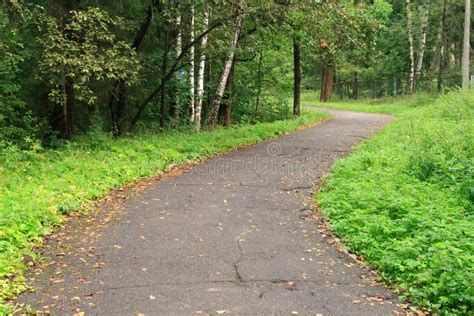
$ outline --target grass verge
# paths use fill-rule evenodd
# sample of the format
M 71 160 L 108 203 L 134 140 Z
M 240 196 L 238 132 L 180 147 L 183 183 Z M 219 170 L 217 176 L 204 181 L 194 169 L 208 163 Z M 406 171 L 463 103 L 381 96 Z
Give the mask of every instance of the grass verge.
M 253 144 L 329 118 L 329 114 L 315 111 L 306 111 L 303 115 L 295 119 L 235 127 L 197 134 L 193 133 L 177 132 L 139 136 L 114 140 L 105 136 L 80 139 L 67 145 L 64 149 L 56 150 L 20 151 L 12 147 L 0 152 L 0 278 L 1 300 L 13 296 L 24 290 L 23 273 L 26 267 L 22 260 L 25 255 L 33 256 L 32 247 L 41 243 L 42 237 L 52 232 L 64 219 L 64 215 L 72 211 L 85 210 L 91 205 L 91 201 L 106 195 L 108 191 L 140 178 L 148 177 L 164 171 L 170 164 L 179 164 L 209 156 L 247 144 Z
M 315 195 L 333 230 L 349 248 L 380 271 L 382 278 L 396 286 L 415 304 L 441 314 L 468 314 L 474 310 L 474 94 L 467 92 L 455 91 L 431 101 L 426 97 L 399 100 L 395 102 L 371 104 L 355 103 L 342 103 L 326 105 L 333 108 L 396 114 L 397 120 L 374 137 L 357 148 L 352 155 L 336 163 L 331 174 L 325 179 L 323 189 Z

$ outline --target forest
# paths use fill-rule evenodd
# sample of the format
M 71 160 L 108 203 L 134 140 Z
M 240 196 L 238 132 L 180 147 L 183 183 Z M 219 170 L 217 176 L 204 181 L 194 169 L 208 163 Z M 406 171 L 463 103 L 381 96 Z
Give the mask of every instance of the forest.
M 376 113 L 395 120 L 349 154 L 353 147 L 347 149 L 312 191 L 313 202 L 334 234 L 350 252 L 379 272 L 379 279 L 390 286 L 406 313 L 469 315 L 474 308 L 474 102 L 471 57 L 471 0 L 37 0 L 3 0 L 0 6 L 0 300 L 0 314 L 29 311 L 31 302 L 23 304 L 22 295 L 32 288 L 28 274 L 47 262 L 40 249 L 54 235 L 61 235 L 72 215 L 92 213 L 95 202 L 111 192 L 173 169 L 268 140 L 283 137 L 298 130 L 324 128 L 325 124 L 336 124 L 339 113 Z

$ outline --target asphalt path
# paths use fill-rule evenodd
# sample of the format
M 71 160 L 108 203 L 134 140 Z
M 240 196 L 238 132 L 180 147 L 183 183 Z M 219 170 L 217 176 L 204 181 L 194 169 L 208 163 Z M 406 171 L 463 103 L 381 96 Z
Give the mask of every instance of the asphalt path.
M 330 110 L 333 120 L 279 138 L 211 159 L 179 175 L 163 179 L 145 189 L 139 196 L 128 197 L 119 215 L 109 217 L 105 226 L 92 219 L 86 223 L 87 229 L 61 233 L 57 238 L 62 246 L 53 251 L 49 263 L 31 273 L 29 278 L 36 291 L 22 295 L 18 302 L 59 315 L 82 312 L 86 315 L 167 315 L 209 314 L 284 315 L 389 315 L 399 308 L 396 296 L 383 286 L 373 282 L 372 273 L 325 240 L 325 232 L 313 217 L 312 194 L 321 184 L 321 177 L 328 173 L 336 160 L 350 153 L 353 147 L 391 121 L 391 116 Z

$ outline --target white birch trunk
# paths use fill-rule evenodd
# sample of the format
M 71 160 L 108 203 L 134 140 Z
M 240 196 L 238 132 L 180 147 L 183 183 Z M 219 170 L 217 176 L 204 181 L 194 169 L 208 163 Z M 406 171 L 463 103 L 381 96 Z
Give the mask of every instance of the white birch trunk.
M 190 93 L 190 102 L 189 106 L 190 118 L 190 122 L 194 122 L 195 116 L 195 98 L 194 100 L 195 94 L 195 73 L 194 69 L 195 65 L 194 61 L 195 55 L 195 49 L 193 44 L 190 49 L 190 69 L 189 73 Z M 190 38 L 190 42 L 193 42 L 195 38 L 194 33 L 195 16 L 194 5 L 191 6 Z
M 195 108 L 195 123 L 196 129 L 199 133 L 201 126 L 201 115 L 203 99 L 204 91 L 204 77 L 205 71 L 206 59 L 205 48 L 206 50 L 208 36 L 206 35 L 201 39 L 200 56 L 200 60 L 198 72 L 198 76 L 197 81 L 198 81 L 197 92 L 197 96 Z M 207 30 L 209 23 L 210 14 L 207 10 L 204 14 L 203 25 L 203 29 Z
M 217 87 L 215 97 L 211 108 L 209 124 L 209 129 L 213 129 L 216 123 L 219 109 L 221 103 L 229 73 L 232 66 L 234 56 L 237 44 L 240 34 L 242 26 L 243 20 L 243 15 L 241 11 L 242 9 L 238 7 L 238 13 L 235 24 L 234 33 L 229 49 L 229 54 L 226 61 L 224 68 Z
M 414 85 L 416 85 L 416 81 L 420 80 L 421 74 L 421 70 L 422 70 L 424 54 L 426 45 L 427 30 L 429 13 L 428 9 L 424 6 L 419 6 L 420 17 L 421 23 L 420 34 L 419 47 L 417 57 L 417 62 L 416 66 L 415 75 Z
M 411 10 L 410 5 L 410 0 L 407 0 L 407 24 L 408 30 L 409 52 L 410 65 L 409 86 L 409 93 L 412 94 L 414 89 L 415 71 L 414 47 L 413 44 L 413 19 Z
M 464 30 L 463 46 L 462 63 L 462 87 L 468 90 L 469 86 L 469 81 L 470 47 L 470 35 L 471 13 L 471 0 L 465 0 L 465 7 Z
M 181 14 L 178 12 L 176 19 L 177 34 L 176 39 L 176 59 L 178 59 L 182 52 L 182 42 L 181 21 Z M 179 90 L 177 90 L 175 96 L 175 105 L 173 116 L 176 121 L 179 119 L 180 113 L 180 105 Z M 178 81 L 181 80 L 181 75 L 179 71 L 176 73 L 176 77 Z M 177 121 L 176 124 L 178 123 Z
M 182 51 L 182 41 L 181 22 L 181 16 L 179 12 L 176 18 L 177 33 L 176 44 L 176 58 L 177 58 L 181 55 Z

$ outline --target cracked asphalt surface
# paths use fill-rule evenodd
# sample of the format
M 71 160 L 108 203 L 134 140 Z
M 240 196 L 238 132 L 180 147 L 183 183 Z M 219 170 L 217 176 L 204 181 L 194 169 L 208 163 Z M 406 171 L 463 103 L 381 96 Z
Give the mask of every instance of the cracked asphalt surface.
M 371 272 L 360 267 L 353 259 L 325 241 L 324 234 L 313 217 L 311 209 L 312 195 L 335 160 L 348 154 L 354 146 L 392 120 L 390 116 L 329 110 L 336 117 L 328 122 L 270 141 L 214 158 L 180 175 L 164 179 L 125 202 L 122 212 L 108 221 L 107 225 L 99 225 L 99 220 L 88 221 L 85 230 L 72 231 L 58 238 L 58 247 L 52 247 L 51 261 L 31 273 L 30 282 L 38 291 L 22 295 L 18 302 L 57 314 L 71 314 L 81 311 L 88 315 L 138 315 L 228 314 L 373 315 L 389 315 L 400 309 L 395 295 L 381 285 L 375 283 Z

